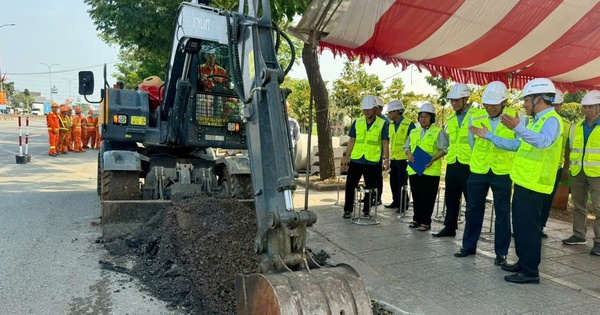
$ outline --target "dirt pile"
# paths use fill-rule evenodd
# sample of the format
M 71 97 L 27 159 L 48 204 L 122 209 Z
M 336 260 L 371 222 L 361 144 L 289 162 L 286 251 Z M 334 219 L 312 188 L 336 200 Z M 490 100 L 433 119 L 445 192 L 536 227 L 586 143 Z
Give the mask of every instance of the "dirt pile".
M 141 228 L 129 235 L 103 244 L 112 255 L 129 256 L 137 262 L 129 273 L 139 278 L 154 295 L 179 309 L 185 309 L 188 314 L 235 314 L 234 278 L 237 273 L 254 273 L 258 265 L 258 257 L 253 251 L 254 238 L 256 233 L 256 220 L 254 211 L 233 200 L 212 198 L 202 195 L 197 195 L 179 198 L 174 196 L 171 207 L 159 213 Z
M 169 303 L 171 307 L 187 314 L 211 315 L 236 314 L 234 278 L 237 273 L 246 274 L 255 273 L 260 259 L 253 251 L 255 237 L 257 228 L 255 211 L 234 200 L 208 197 L 201 194 L 191 196 L 173 198 L 171 207 L 157 214 L 148 222 L 131 234 L 109 241 L 104 241 L 104 246 L 114 256 L 111 260 L 120 262 L 100 261 L 101 267 L 118 272 L 129 274 L 140 279 L 151 293 L 158 298 Z M 321 264 L 329 258 L 329 254 L 322 250 L 314 252 L 308 249 L 314 260 Z M 373 314 L 392 314 L 373 301 Z M 130 269 L 123 267 L 123 257 L 133 261 L 134 266 Z

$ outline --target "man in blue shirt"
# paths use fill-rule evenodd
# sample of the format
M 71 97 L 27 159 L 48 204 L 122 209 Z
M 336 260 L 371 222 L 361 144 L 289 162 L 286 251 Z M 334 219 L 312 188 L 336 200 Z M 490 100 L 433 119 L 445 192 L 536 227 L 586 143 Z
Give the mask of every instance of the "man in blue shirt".
M 354 190 L 360 181 L 360 177 L 364 176 L 365 188 L 369 189 L 377 187 L 378 174 L 381 174 L 381 166 L 380 161 L 383 153 L 384 160 L 383 165 L 384 169 L 389 169 L 389 145 L 388 124 L 381 118 L 376 115 L 377 102 L 374 96 L 369 95 L 364 98 L 361 106 L 363 115 L 355 120 L 351 126 L 349 133 L 350 138 L 348 142 L 347 149 L 342 160 L 342 166 L 348 166 L 348 171 L 345 191 L 344 218 L 350 218 L 353 211 L 354 199 Z M 370 212 L 369 203 L 371 203 L 366 201 L 372 200 L 371 196 L 368 192 L 365 196 L 363 212 L 364 216 L 369 216 Z
M 511 116 L 506 114 L 501 115 L 501 123 L 515 132 L 518 138 L 513 140 L 499 137 L 490 133 L 485 126 L 481 129 L 471 125 L 468 129 L 474 134 L 493 142 L 496 147 L 507 150 L 517 151 L 509 177 L 514 181 L 514 191 L 512 201 L 512 212 L 515 249 L 519 259 L 517 263 L 512 265 L 506 264 L 502 265 L 503 270 L 516 273 L 512 275 L 505 276 L 505 281 L 516 283 L 539 283 L 539 266 L 541 259 L 542 217 L 543 202 L 552 191 L 556 175 L 556 168 L 560 159 L 562 120 L 552 106 L 556 91 L 554 85 L 548 78 L 538 78 L 528 82 L 523 91 L 524 107 L 528 115 L 533 116 L 533 121 L 529 123 L 527 127 L 520 123 L 518 115 Z

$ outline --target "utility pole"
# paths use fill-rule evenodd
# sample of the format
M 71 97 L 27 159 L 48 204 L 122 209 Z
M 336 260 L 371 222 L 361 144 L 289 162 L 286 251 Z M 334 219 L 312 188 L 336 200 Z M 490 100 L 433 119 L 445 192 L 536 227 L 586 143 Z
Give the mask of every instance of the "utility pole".
M 71 87 L 71 81 L 75 80 L 77 79 L 71 79 L 63 78 L 63 79 L 68 81 L 69 83 L 69 100 L 72 101 L 74 100 L 72 100 Z
M 49 78 L 50 86 L 50 91 L 51 105 L 53 102 L 53 92 L 51 76 L 51 68 L 54 66 L 56 66 L 60 64 L 55 64 L 49 65 L 45 63 L 41 62 L 39 63 L 48 67 Z

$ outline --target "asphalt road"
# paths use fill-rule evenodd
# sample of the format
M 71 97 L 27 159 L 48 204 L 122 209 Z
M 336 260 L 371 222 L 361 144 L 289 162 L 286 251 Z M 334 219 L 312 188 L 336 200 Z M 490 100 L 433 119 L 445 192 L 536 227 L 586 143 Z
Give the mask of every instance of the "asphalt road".
M 31 121 L 29 129 L 29 152 L 32 161 L 26 165 L 16 164 L 15 156 L 19 153 L 17 120 L 5 120 L 6 116 L 0 115 L 0 314 L 65 314 L 69 315 L 90 314 L 174 314 L 166 308 L 165 303 L 151 296 L 130 276 L 101 269 L 97 261 L 107 258 L 108 254 L 96 241 L 100 236 L 100 201 L 96 191 L 96 172 L 97 150 L 88 150 L 84 153 L 70 153 L 56 157 L 48 156 L 48 139 L 44 117 L 37 117 Z M 25 133 L 23 128 L 23 142 Z

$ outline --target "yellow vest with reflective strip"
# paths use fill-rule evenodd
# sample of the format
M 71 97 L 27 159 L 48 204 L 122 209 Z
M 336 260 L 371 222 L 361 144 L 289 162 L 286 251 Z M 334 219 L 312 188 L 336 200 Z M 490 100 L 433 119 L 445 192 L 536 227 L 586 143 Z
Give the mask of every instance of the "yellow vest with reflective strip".
M 470 164 L 470 171 L 477 174 L 487 174 L 490 168 L 495 175 L 505 175 L 510 173 L 515 155 L 515 152 L 498 148 L 490 141 L 475 137 L 473 149 Z M 472 125 L 481 128 L 484 126 L 491 132 L 492 128 L 490 123 L 489 116 L 486 110 L 481 110 L 477 114 L 473 114 L 472 119 Z M 516 135 L 513 131 L 504 126 L 500 122 L 493 134 L 499 137 L 507 139 L 515 139 Z M 515 116 L 515 111 L 509 108 L 505 108 L 503 113 L 511 116 Z
M 372 162 L 379 162 L 382 154 L 382 134 L 385 122 L 381 117 L 377 117 L 369 129 L 367 131 L 367 124 L 365 116 L 362 116 L 356 119 L 355 126 L 356 134 L 355 143 L 351 155 L 351 159 L 358 160 L 364 156 L 367 161 Z
M 404 145 L 408 136 L 408 131 L 411 122 L 407 118 L 403 118 L 400 124 L 397 131 L 394 123 L 390 124 L 389 126 L 390 156 L 391 160 L 407 160 L 407 155 L 403 148 Z
M 59 127 L 60 130 L 68 130 L 68 120 L 66 116 L 59 115 L 58 117 L 60 122 Z
M 584 147 L 584 137 L 583 124 L 585 123 L 585 119 L 584 119 L 573 126 L 570 134 L 571 148 L 570 157 L 570 172 L 572 176 L 576 176 L 580 172 L 582 168 L 586 176 L 591 177 L 600 177 L 600 127 L 596 126 L 592 131 L 588 138 L 587 142 Z
M 564 117 L 562 117 L 563 121 L 563 126 L 561 134 L 562 143 L 561 146 L 561 154 L 558 167 L 562 168 L 563 164 L 564 164 L 566 147 L 568 138 L 569 138 L 569 133 L 571 125 L 572 125 L 571 122 Z
M 451 116 L 446 127 L 446 131 L 449 137 L 449 143 L 448 152 L 445 158 L 446 158 L 447 164 L 452 164 L 457 161 L 463 164 L 469 164 L 471 157 L 471 148 L 468 139 L 468 121 L 471 116 L 479 110 L 475 108 L 470 107 L 460 127 L 458 124 L 458 119 L 455 112 Z
M 418 146 L 426 152 L 433 157 L 439 150 L 437 145 L 439 134 L 442 130 L 441 128 L 433 125 L 431 125 L 421 140 L 421 135 L 422 127 L 417 127 L 411 130 L 409 137 L 410 137 L 411 152 L 414 152 L 417 146 Z M 429 167 L 425 169 L 423 175 L 436 176 L 441 176 L 441 159 L 438 159 Z M 413 175 L 417 173 L 409 166 L 407 169 L 409 175 Z
M 536 148 L 522 140 L 513 163 L 513 167 L 510 173 L 510 176 L 514 183 L 536 192 L 546 194 L 550 194 L 553 190 L 556 177 L 556 170 L 555 166 L 560 158 L 560 146 L 562 143 L 560 136 L 546 149 L 540 149 Z M 528 125 L 527 128 L 537 133 L 541 131 L 543 126 L 548 118 L 555 117 L 558 121 L 560 130 L 562 130 L 563 120 L 554 110 L 551 110 L 535 122 L 531 121 Z

